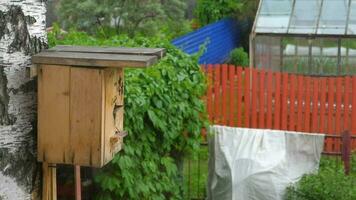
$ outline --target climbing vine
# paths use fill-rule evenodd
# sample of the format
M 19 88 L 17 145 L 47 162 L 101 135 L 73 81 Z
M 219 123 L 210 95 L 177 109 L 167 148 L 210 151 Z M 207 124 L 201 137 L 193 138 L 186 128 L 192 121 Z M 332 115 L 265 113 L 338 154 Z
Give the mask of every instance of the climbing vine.
M 206 81 L 198 63 L 198 56 L 190 56 L 177 49 L 167 41 L 142 38 L 130 39 L 124 36 L 116 36 L 103 40 L 91 37 L 84 33 L 76 32 L 71 32 L 63 37 L 55 32 L 49 35 L 49 42 L 52 46 L 58 44 L 97 45 L 135 47 L 164 47 L 167 51 L 166 56 L 154 66 L 146 69 L 125 69 L 125 111 L 124 126 L 128 134 L 124 141 L 124 149 L 106 166 L 96 175 L 95 180 L 99 187 L 98 199 L 182 199 L 182 179 L 180 171 L 183 155 L 195 151 L 200 145 L 200 131 L 206 124 L 204 103 L 202 99 L 206 88 Z

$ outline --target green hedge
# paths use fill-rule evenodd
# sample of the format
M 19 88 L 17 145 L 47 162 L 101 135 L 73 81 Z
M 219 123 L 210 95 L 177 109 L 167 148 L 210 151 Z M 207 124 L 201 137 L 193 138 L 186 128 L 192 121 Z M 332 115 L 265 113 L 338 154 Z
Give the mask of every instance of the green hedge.
M 108 39 L 100 39 L 89 36 L 85 33 L 72 31 L 65 35 L 60 35 L 57 29 L 49 35 L 49 43 L 51 47 L 57 44 L 82 45 L 140 47 L 163 47 L 167 49 L 167 55 L 158 63 L 154 66 L 146 69 L 125 69 L 125 113 L 124 126 L 128 134 L 124 141 L 124 149 L 106 166 L 96 175 L 95 181 L 99 186 L 99 192 L 95 198 L 100 199 L 182 199 L 182 176 L 181 172 L 182 156 L 187 153 L 194 152 L 199 146 L 201 138 L 200 133 L 201 129 L 207 125 L 205 107 L 202 98 L 206 89 L 206 81 L 198 63 L 198 55 L 192 57 L 178 50 L 167 41 L 143 38 L 143 37 L 132 39 L 125 36 L 114 36 Z

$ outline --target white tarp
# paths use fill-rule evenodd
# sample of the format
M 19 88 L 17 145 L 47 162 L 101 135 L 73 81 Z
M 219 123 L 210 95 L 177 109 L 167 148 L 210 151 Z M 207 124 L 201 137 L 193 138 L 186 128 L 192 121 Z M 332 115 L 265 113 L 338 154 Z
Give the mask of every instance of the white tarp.
M 209 163 L 209 172 L 207 189 L 209 200 L 278 200 L 283 198 L 286 187 L 298 181 L 304 174 L 317 172 L 324 143 L 324 135 L 318 134 L 308 134 L 286 131 L 259 129 L 236 128 L 220 126 L 211 126 L 212 130 L 215 134 L 209 139 L 209 150 L 210 154 Z

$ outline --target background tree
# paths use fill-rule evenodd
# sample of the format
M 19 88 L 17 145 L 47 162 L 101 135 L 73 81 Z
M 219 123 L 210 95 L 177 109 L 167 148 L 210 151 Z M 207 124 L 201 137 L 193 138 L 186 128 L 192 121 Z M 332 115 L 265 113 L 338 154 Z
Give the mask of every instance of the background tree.
M 226 17 L 234 17 L 242 20 L 254 18 L 258 7 L 259 0 L 197 0 L 196 16 L 200 24 L 200 25 L 204 25 L 212 23 L 217 21 Z
M 120 34 L 124 33 L 133 36 L 138 34 L 155 35 L 164 27 L 169 25 L 172 27 L 182 27 L 181 25 L 184 21 L 184 17 L 186 6 L 185 0 L 104 0 L 80 0 L 76 1 L 68 0 L 62 0 L 58 12 L 59 18 L 63 27 L 67 29 L 71 27 L 75 27 L 79 30 L 94 33 L 99 29 L 100 30 L 107 34 L 108 30 L 114 30 L 116 34 Z
M 40 167 L 36 163 L 36 144 L 35 140 L 36 130 L 36 84 L 35 80 L 30 80 L 27 72 L 26 67 L 31 64 L 30 57 L 35 53 L 46 46 L 45 17 L 46 10 L 44 1 L 40 0 L 28 0 L 24 1 L 12 0 L 2 0 L 0 3 L 0 199 L 9 200 L 21 200 L 36 199 L 39 182 L 39 172 Z

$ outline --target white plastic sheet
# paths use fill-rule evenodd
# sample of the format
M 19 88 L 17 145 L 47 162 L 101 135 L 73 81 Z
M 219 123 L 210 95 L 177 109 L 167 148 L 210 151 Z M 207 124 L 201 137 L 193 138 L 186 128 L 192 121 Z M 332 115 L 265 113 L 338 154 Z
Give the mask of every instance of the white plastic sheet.
M 278 200 L 282 199 L 286 189 L 289 185 L 298 182 L 304 174 L 317 172 L 324 142 L 324 135 L 320 134 L 307 134 L 285 131 L 258 129 L 235 128 L 220 126 L 211 126 L 212 130 L 215 134 L 209 140 L 209 150 L 210 154 L 209 163 L 209 172 L 207 189 L 209 200 Z

